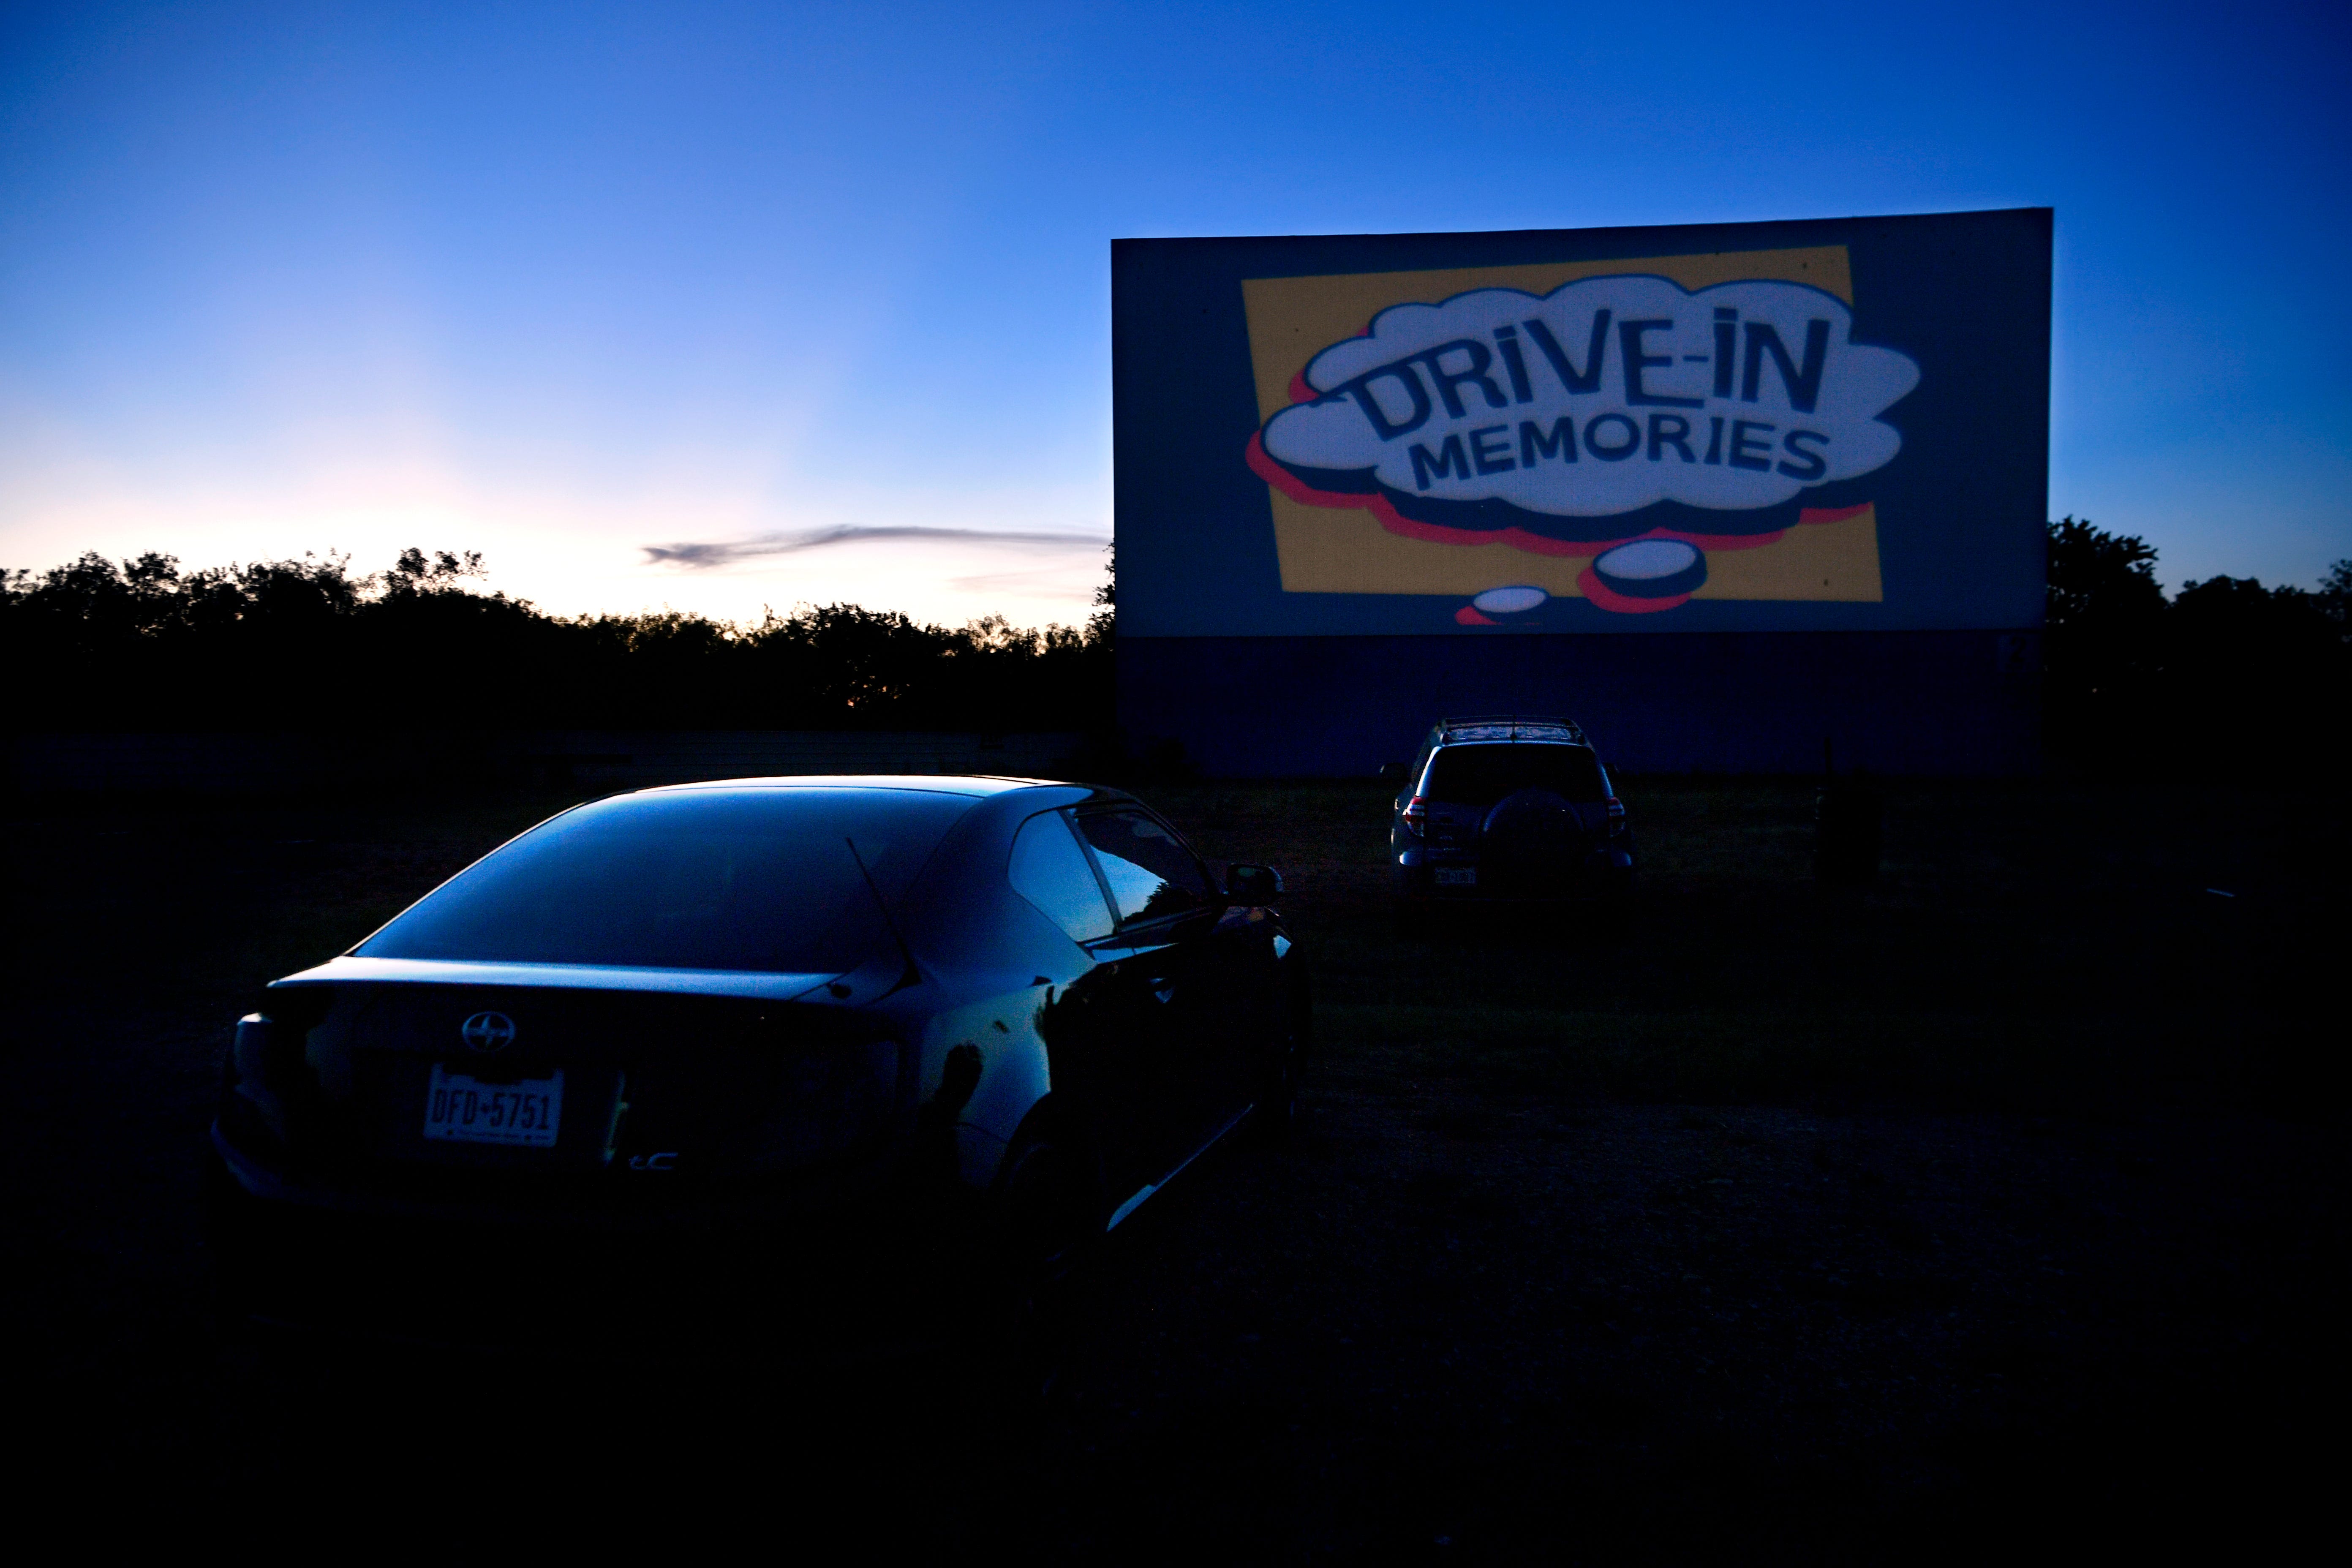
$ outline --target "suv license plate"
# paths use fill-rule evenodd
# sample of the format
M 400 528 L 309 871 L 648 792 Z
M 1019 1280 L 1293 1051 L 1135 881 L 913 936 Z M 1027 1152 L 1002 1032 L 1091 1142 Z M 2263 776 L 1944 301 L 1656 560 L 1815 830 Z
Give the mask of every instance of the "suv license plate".
M 1476 871 L 1475 868 L 1437 868 L 1434 873 L 1435 883 L 1441 886 L 1475 886 L 1476 881 Z
M 547 1077 L 504 1083 L 485 1082 L 448 1070 L 436 1062 L 432 1068 L 423 1135 L 427 1140 L 551 1149 L 558 1141 L 564 1075 L 559 1068 Z

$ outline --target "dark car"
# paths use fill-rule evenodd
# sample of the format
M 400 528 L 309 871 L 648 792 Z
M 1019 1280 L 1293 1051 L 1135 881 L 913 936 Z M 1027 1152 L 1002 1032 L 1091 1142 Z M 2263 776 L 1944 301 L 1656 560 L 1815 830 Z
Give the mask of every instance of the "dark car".
M 979 1288 L 1014 1311 L 1074 1248 L 1115 1225 L 1244 1118 L 1279 1127 L 1291 1116 L 1308 1016 L 1302 970 L 1272 902 L 1281 884 L 1269 867 L 1236 864 L 1215 877 L 1163 818 L 1116 790 L 989 778 L 843 777 L 751 780 L 656 789 L 583 805 L 540 825 L 461 872 L 342 956 L 271 984 L 262 1008 L 238 1023 L 212 1142 L 218 1156 L 215 1232 L 234 1312 L 460 1342 L 542 1342 L 736 1323 L 761 1331 L 826 1310 L 858 1331 Z
M 1622 918 L 1630 896 L 1635 861 L 1630 823 L 1606 769 L 1581 729 L 1565 719 L 1502 715 L 1445 719 L 1432 728 L 1394 802 L 1391 842 L 1393 885 L 1401 915 L 1410 925 L 1437 906 L 1460 901 L 1594 900 L 1612 917 Z

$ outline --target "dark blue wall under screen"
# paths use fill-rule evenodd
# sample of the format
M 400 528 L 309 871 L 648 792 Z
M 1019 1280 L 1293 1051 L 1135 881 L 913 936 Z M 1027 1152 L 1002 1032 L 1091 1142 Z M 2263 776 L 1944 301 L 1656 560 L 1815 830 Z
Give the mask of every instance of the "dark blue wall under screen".
M 1190 763 L 1213 777 L 1367 777 L 1385 763 L 1405 762 L 1437 717 L 1507 711 L 1567 717 L 1583 725 L 1609 765 L 1626 772 L 1816 773 L 1823 766 L 1823 741 L 1832 742 L 1837 766 L 1895 774 L 2000 776 L 2032 773 L 2040 768 L 2038 656 L 2033 634 L 1967 633 L 1742 633 L 1653 637 L 1530 636 L 1477 639 L 1420 637 L 1120 638 L 1118 658 L 1121 721 L 1133 745 L 1178 741 Z

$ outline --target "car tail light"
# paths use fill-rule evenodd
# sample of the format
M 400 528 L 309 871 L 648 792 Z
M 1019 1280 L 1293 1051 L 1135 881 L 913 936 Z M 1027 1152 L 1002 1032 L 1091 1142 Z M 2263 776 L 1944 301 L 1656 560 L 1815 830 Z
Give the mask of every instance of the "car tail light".
M 234 1133 L 240 1130 L 261 1132 L 268 1139 L 283 1141 L 290 1131 L 283 1098 L 283 1053 L 272 1018 L 256 1012 L 240 1019 L 236 1026 L 223 1086 L 224 1092 L 220 1109 L 224 1128 Z
M 1622 800 L 1612 796 L 1606 801 L 1606 814 L 1610 828 L 1613 832 L 1625 827 L 1627 815 L 1625 805 Z
M 1421 831 L 1426 822 L 1428 814 L 1426 797 L 1414 795 L 1408 802 L 1402 813 L 1402 821 L 1407 827 L 1416 832 Z
M 264 1015 L 253 1012 L 236 1022 L 230 1058 L 235 1079 L 268 1086 L 277 1075 L 278 1063 L 275 1059 L 275 1021 Z

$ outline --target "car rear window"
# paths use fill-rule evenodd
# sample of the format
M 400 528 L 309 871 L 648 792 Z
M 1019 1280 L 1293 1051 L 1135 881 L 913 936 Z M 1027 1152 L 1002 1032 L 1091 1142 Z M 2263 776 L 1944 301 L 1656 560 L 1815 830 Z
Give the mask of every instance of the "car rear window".
M 1530 786 L 1549 789 L 1571 801 L 1587 802 L 1606 799 L 1607 791 L 1598 760 L 1589 748 L 1564 743 L 1466 743 L 1442 748 L 1433 754 L 1423 793 L 1434 801 L 1468 805 L 1491 805 L 1507 795 Z
M 1110 912 L 1094 873 L 1062 813 L 1051 812 L 1028 818 L 1016 835 L 1008 867 L 1008 878 L 1016 891 L 1060 927 L 1074 942 L 1086 942 L 1109 935 L 1113 928 Z
M 587 805 L 553 819 L 480 860 L 402 914 L 356 950 L 359 956 L 827 973 L 854 968 L 889 937 L 874 889 L 895 904 L 955 820 L 973 805 L 971 797 L 929 791 L 768 788 L 625 796 Z

